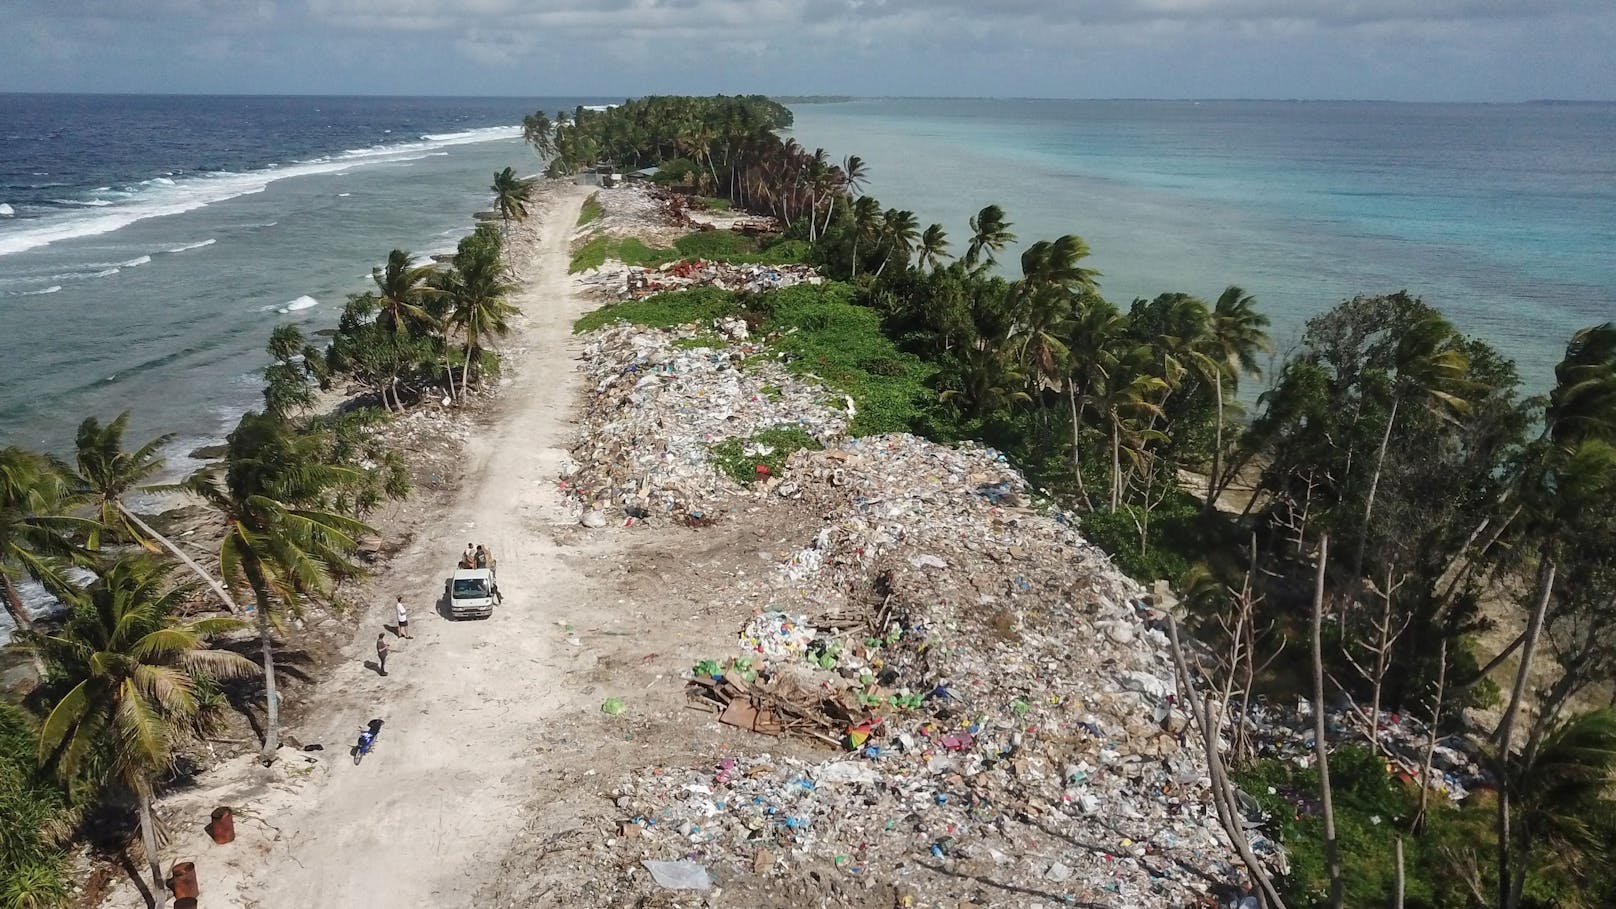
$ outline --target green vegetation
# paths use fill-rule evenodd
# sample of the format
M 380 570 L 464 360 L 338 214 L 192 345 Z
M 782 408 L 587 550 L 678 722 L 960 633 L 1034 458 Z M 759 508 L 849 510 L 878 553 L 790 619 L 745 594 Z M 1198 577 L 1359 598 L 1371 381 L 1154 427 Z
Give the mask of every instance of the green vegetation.
M 722 316 L 746 317 L 791 372 L 815 378 L 832 390 L 852 397 L 856 411 L 849 430 L 855 435 L 917 430 L 933 417 L 933 394 L 926 385 L 934 370 L 920 359 L 899 349 L 882 331 L 880 315 L 853 302 L 855 290 L 847 284 L 829 283 L 822 285 L 799 285 L 754 295 L 739 295 L 713 288 L 663 294 L 639 301 L 627 301 L 603 307 L 580 318 L 573 328 L 578 332 L 590 331 L 619 320 L 654 328 L 707 323 Z
M 63 787 L 39 768 L 37 760 L 38 737 L 34 722 L 18 707 L 0 700 L 0 817 L 4 818 L 5 835 L 0 835 L 0 909 L 55 909 L 69 905 L 73 890 L 68 875 L 68 856 L 62 844 L 76 819 L 77 812 Z
M 603 213 L 603 208 L 599 199 L 599 192 L 592 194 L 586 199 L 581 208 L 579 217 L 577 221 L 577 226 L 584 226 L 600 218 Z
M 1502 781 L 1497 801 L 1414 830 L 1405 811 L 1348 752 L 1340 759 L 1338 823 L 1353 875 L 1353 906 L 1386 902 L 1386 830 L 1405 829 L 1425 894 L 1513 909 L 1527 906 L 1612 904 L 1608 881 L 1562 874 L 1567 858 L 1616 849 L 1609 797 L 1616 733 L 1604 739 L 1603 713 L 1576 713 L 1579 700 L 1616 673 L 1616 322 L 1590 327 L 1572 337 L 1547 399 L 1525 397 L 1512 362 L 1406 292 L 1358 296 L 1311 320 L 1248 414 L 1237 403 L 1271 346 L 1257 300 L 1236 286 L 1206 297 L 1173 290 L 1118 306 L 1104 297 L 1085 242 L 1074 234 L 1025 244 L 1017 262 L 998 259 L 1017 239 L 1007 213 L 989 204 L 971 218 L 952 258 L 948 231 L 862 193 L 866 167 L 775 136 L 779 112 L 729 99 L 657 98 L 543 128 L 534 144 L 559 151 L 557 173 L 605 159 L 626 167 L 668 163 L 667 180 L 780 220 L 816 266 L 843 283 L 737 298 L 732 305 L 795 370 L 853 397 L 859 409 L 853 432 L 911 429 L 944 441 L 973 438 L 997 447 L 1078 511 L 1084 531 L 1144 580 L 1166 576 L 1186 594 L 1192 628 L 1217 647 L 1238 614 L 1254 632 L 1209 682 L 1237 697 L 1313 698 L 1312 676 L 1361 703 L 1428 716 L 1439 677 L 1441 726 L 1451 728 L 1461 708 L 1491 693 L 1470 643 L 1489 622 L 1478 607 L 1484 596 L 1512 596 L 1530 619 L 1509 649 L 1519 665 L 1490 758 Z M 1283 647 L 1312 605 L 1316 556 L 1331 542 L 1320 608 L 1332 630 L 1315 669 L 1307 648 Z M 677 296 L 667 309 L 652 299 L 606 312 L 667 325 L 725 312 L 722 298 Z M 1288 831 L 1302 864 L 1283 889 L 1292 906 L 1320 905 L 1316 826 Z M 1217 506 L 1236 480 L 1256 486 L 1233 514 Z M 1522 702 L 1545 657 L 1553 664 L 1529 711 Z M 1561 780 L 1559 816 L 1546 807 L 1541 780 Z M 1230 762 L 1249 768 L 1251 749 L 1237 749 Z M 1261 674 L 1248 671 L 1278 655 L 1282 661 Z M 1457 875 L 1461 859 L 1482 871 Z M 1322 788 L 1321 778 L 1287 784 Z
M 730 200 L 724 197 L 717 196 L 698 197 L 697 204 L 704 209 L 718 211 L 726 211 L 732 209 L 732 204 Z
M 696 232 L 679 238 L 672 249 L 648 247 L 637 238 L 619 238 L 604 234 L 594 236 L 575 252 L 569 266 L 569 273 L 576 273 L 600 267 L 608 259 L 615 259 L 631 266 L 654 267 L 680 260 L 699 260 L 746 264 L 780 265 L 805 262 L 810 252 L 809 245 L 799 240 L 763 240 L 727 230 Z
M 767 468 L 767 476 L 780 476 L 792 454 L 800 450 L 819 450 L 821 446 L 818 441 L 801 427 L 796 425 L 782 425 L 759 431 L 746 438 L 731 438 L 712 446 L 714 465 L 722 472 L 740 484 L 748 485 L 764 477 L 757 469 L 761 465 Z

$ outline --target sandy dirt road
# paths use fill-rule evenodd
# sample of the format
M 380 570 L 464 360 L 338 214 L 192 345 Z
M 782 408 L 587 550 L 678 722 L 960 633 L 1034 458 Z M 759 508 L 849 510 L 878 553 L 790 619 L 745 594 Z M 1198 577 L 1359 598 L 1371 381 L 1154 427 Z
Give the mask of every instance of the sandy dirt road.
M 299 741 L 325 744 L 315 763 L 286 748 L 278 765 L 264 770 L 245 755 L 214 770 L 162 806 L 174 833 L 163 861 L 194 860 L 206 907 L 400 907 L 467 904 L 490 856 L 496 858 L 515 829 L 543 761 L 531 744 L 543 740 L 545 723 L 563 703 L 565 664 L 555 625 L 582 586 L 552 538 L 556 524 L 575 522 L 557 492 L 556 478 L 565 461 L 579 377 L 571 322 L 591 305 L 574 293 L 567 271 L 569 242 L 586 189 L 563 185 L 549 190 L 534 214 L 538 238 L 517 303 L 523 311 L 507 346 L 519 361 L 490 425 L 473 433 L 466 452 L 467 476 L 457 507 L 434 526 L 420 528 L 414 542 L 369 583 L 374 599 L 342 663 L 311 692 L 304 726 L 289 731 Z M 446 577 L 467 541 L 492 547 L 505 604 L 488 620 L 450 622 L 439 611 Z M 373 658 L 376 633 L 392 622 L 392 594 L 402 594 L 411 611 L 412 640 L 394 639 L 386 678 L 363 662 Z M 215 847 L 199 829 L 212 804 L 238 806 L 237 842 Z M 372 717 L 385 721 L 375 749 L 358 767 L 347 755 L 360 729 Z M 123 881 L 106 905 L 139 906 L 144 901 Z

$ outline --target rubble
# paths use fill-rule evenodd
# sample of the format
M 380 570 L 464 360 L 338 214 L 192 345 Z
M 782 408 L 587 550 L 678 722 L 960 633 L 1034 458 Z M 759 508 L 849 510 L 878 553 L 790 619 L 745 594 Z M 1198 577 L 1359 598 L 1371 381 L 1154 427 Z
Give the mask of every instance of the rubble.
M 612 327 L 591 336 L 585 362 L 594 387 L 585 406 L 587 430 L 569 486 L 582 505 L 643 508 L 650 521 L 682 514 L 716 514 L 740 501 L 821 517 L 821 530 L 736 596 L 757 611 L 737 632 L 735 654 L 718 654 L 684 672 L 692 703 L 721 725 L 746 730 L 763 749 L 787 736 L 819 744 L 825 759 L 814 761 L 739 752 L 711 766 L 647 768 L 621 781 L 613 794 L 621 820 L 637 831 L 612 841 L 613 859 L 597 870 L 621 893 L 652 886 L 635 861 L 676 859 L 698 863 L 722 886 L 760 874 L 781 877 L 812 873 L 902 887 L 912 906 L 998 905 L 1007 898 L 1149 907 L 1233 903 L 1242 880 L 1208 797 L 1201 750 L 1186 747 L 1168 641 L 1144 592 L 1079 535 L 1076 518 L 1033 502 L 1036 494 L 998 452 L 974 444 L 949 448 L 905 434 L 845 439 L 846 410 L 771 362 L 743 329 L 719 324 L 713 346 L 685 347 L 707 331 Z M 792 454 L 784 474 L 744 487 L 715 469 L 709 454 L 714 443 L 785 423 L 800 425 L 827 448 Z M 1259 849 L 1277 857 L 1277 846 L 1253 833 Z
M 742 321 L 717 322 L 712 333 L 690 328 L 664 332 L 621 324 L 593 334 L 585 350 L 587 376 L 582 441 L 572 454 L 579 467 L 562 482 L 578 503 L 586 526 L 595 526 L 588 512 L 616 508 L 632 520 L 708 520 L 748 490 L 715 468 L 713 446 L 777 427 L 796 425 L 824 445 L 844 434 L 849 416 L 839 408 L 821 403 L 825 393 L 801 382 L 767 356 L 762 343 L 749 337 Z M 750 495 L 766 496 L 781 487 L 777 477 L 752 488 Z

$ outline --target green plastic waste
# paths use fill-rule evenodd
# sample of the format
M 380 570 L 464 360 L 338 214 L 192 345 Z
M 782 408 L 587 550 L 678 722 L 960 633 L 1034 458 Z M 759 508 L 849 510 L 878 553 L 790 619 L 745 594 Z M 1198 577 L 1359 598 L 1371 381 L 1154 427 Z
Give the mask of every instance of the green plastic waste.
M 609 697 L 603 703 L 600 710 L 607 715 L 612 716 L 616 716 L 620 715 L 626 711 L 626 705 L 622 699 L 615 697 Z

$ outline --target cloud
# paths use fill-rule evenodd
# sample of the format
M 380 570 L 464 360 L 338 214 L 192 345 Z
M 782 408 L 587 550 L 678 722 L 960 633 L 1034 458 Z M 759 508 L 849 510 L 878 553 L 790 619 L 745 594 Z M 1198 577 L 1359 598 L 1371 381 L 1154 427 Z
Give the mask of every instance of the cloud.
M 1608 0 L 245 0 L 15 0 L 10 25 L 23 39 L 19 53 L 0 63 L 0 86 L 271 91 L 638 94 L 653 91 L 753 90 L 796 93 L 1196 96 L 1509 97 L 1513 91 L 1576 97 L 1616 97 L 1616 70 L 1607 49 L 1616 32 L 1616 4 Z M 186 59 L 224 56 L 242 47 L 253 51 L 231 72 L 186 67 Z M 78 69 L 62 64 L 64 55 L 86 54 Z M 184 79 L 234 79 L 229 88 Z

